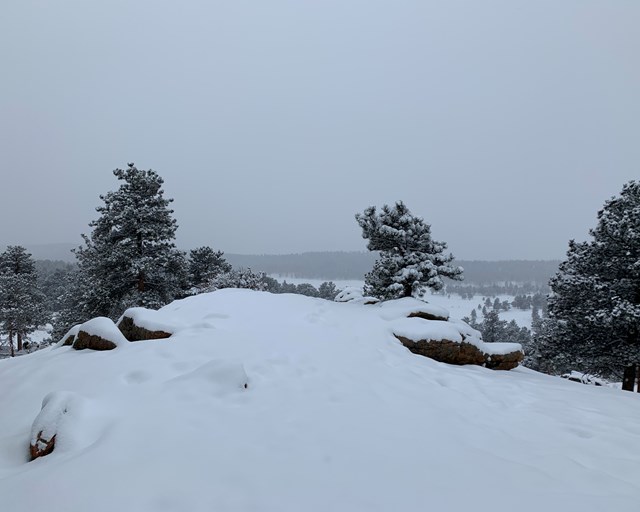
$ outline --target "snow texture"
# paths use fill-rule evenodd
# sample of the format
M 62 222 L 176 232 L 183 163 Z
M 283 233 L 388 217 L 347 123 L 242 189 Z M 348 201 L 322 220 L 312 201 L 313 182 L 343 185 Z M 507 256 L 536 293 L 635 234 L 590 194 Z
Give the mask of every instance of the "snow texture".
M 13 512 L 226 511 L 340 512 L 345 511 L 447 511 L 538 512 L 542 510 L 635 512 L 640 498 L 640 395 L 606 387 L 586 386 L 519 368 L 504 373 L 476 366 L 452 366 L 412 354 L 388 332 L 391 321 L 380 318 L 380 308 L 339 303 L 296 295 L 227 289 L 174 302 L 160 309 L 158 318 L 170 324 L 177 320 L 187 327 L 168 339 L 131 343 L 128 349 L 103 352 L 47 348 L 0 364 L 0 481 L 0 510 Z M 28 463 L 31 426 L 45 396 L 58 390 L 71 393 L 52 397 L 71 406 L 55 426 L 62 441 L 51 454 Z M 52 424 L 48 418 L 41 418 L 43 427 Z
M 407 338 L 414 341 L 425 340 L 439 341 L 446 340 L 459 343 L 463 341 L 462 336 L 456 326 L 444 321 L 430 321 L 419 318 L 401 318 L 390 323 L 390 327 L 393 334 Z
M 404 298 L 382 302 L 377 306 L 380 310 L 380 317 L 386 319 L 390 319 L 409 316 L 412 313 L 425 313 L 432 316 L 446 319 L 449 318 L 449 312 L 444 308 L 413 298 Z

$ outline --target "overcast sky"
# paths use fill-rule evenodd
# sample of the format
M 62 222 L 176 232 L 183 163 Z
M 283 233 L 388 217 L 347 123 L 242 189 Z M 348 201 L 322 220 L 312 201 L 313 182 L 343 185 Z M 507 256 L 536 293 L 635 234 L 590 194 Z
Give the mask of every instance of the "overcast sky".
M 162 176 L 179 224 L 178 243 L 183 249 L 207 244 L 231 253 L 283 253 L 322 250 L 365 250 L 353 213 L 400 199 L 431 224 L 436 239 L 447 241 L 452 252 L 461 259 L 563 258 L 570 238 L 585 239 L 603 202 L 640 174 L 640 2 L 636 0 L 465 1 L 387 0 L 121 1 L 52 1 L 3 0 L 0 12 L 0 219 L 0 244 L 78 242 L 100 203 L 99 195 L 119 186 L 111 171 L 134 161 L 139 168 L 152 168 Z

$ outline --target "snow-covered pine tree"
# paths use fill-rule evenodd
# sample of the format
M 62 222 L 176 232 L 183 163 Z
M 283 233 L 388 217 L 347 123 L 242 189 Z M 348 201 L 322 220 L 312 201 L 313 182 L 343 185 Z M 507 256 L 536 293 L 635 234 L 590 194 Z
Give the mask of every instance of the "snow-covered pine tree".
M 23 246 L 9 246 L 0 256 L 0 319 L 2 332 L 8 336 L 11 355 L 14 356 L 14 335 L 16 339 L 18 352 L 22 350 L 25 337 L 36 329 L 38 325 L 44 323 L 47 319 L 44 314 L 44 305 L 45 297 L 38 287 L 38 278 L 33 259 Z
M 205 287 L 218 275 L 232 271 L 232 266 L 225 260 L 223 251 L 215 251 L 210 247 L 204 246 L 190 251 L 188 260 L 189 274 L 189 284 L 193 293 L 199 293 L 200 290 Z
M 249 268 L 241 268 L 220 274 L 213 279 L 204 290 L 208 292 L 226 288 L 234 288 L 249 289 L 259 291 L 265 291 L 268 283 L 264 280 L 266 275 L 262 272 L 255 273 Z
M 81 279 L 85 282 L 84 309 L 89 316 L 107 316 L 115 319 L 129 306 L 160 307 L 181 295 L 187 283 L 187 272 L 184 254 L 176 249 L 174 242 L 177 225 L 169 205 L 173 199 L 166 199 L 162 189 L 163 179 L 153 170 L 139 170 L 131 162 L 126 170 L 116 168 L 113 172 L 117 179 L 123 181 L 118 190 L 99 196 L 105 205 L 97 207 L 100 217 L 88 225 L 93 228 L 90 236 L 83 235 L 85 245 L 75 250 Z
M 393 299 L 403 297 L 421 297 L 427 289 L 440 290 L 444 287 L 443 277 L 462 281 L 463 268 L 452 265 L 453 255 L 444 253 L 447 247 L 446 243 L 434 241 L 431 236 L 431 228 L 422 218 L 412 215 L 403 202 L 399 201 L 392 208 L 385 204 L 378 213 L 373 205 L 360 214 L 356 214 L 356 219 L 362 230 L 362 237 L 369 240 L 367 247 L 370 251 L 380 251 L 380 257 L 374 264 L 372 271 L 365 276 L 365 294 L 385 299 Z
M 640 182 L 631 181 L 624 185 L 620 196 L 611 198 L 598 213 L 597 226 L 589 232 L 593 239 L 582 243 L 570 241 L 566 259 L 550 282 L 551 292 L 548 303 L 549 319 L 544 325 L 546 332 L 542 334 L 541 357 L 553 360 L 553 371 L 562 372 L 576 369 L 609 377 L 620 377 L 625 366 L 640 362 Z
M 327 300 L 333 301 L 335 297 L 339 292 L 339 291 L 336 287 L 335 283 L 331 281 L 327 282 L 324 282 L 319 286 L 318 291 L 318 296 Z

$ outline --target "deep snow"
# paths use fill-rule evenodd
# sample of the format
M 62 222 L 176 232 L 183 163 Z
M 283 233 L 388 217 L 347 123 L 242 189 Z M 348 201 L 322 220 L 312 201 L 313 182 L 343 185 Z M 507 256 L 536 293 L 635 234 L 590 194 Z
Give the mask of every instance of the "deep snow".
M 394 319 L 384 318 L 379 307 L 330 302 L 296 295 L 279 295 L 243 290 L 223 290 L 175 302 L 159 311 L 157 321 L 178 326 L 178 333 L 169 339 L 130 343 L 106 353 L 58 346 L 0 363 L 0 511 L 122 512 L 127 511 L 469 511 L 636 511 L 640 502 L 640 394 L 574 383 L 521 368 L 507 372 L 445 365 L 411 353 L 390 334 Z M 73 407 L 58 427 L 64 441 L 48 456 L 27 463 L 32 426 L 44 397 L 53 392 L 49 399 L 72 401 Z

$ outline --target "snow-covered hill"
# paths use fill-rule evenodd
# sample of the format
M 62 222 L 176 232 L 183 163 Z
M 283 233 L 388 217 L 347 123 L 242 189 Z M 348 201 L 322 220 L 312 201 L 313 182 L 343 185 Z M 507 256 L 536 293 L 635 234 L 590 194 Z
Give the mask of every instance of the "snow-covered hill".
M 224 290 L 179 301 L 163 308 L 158 316 L 183 326 L 171 339 L 130 343 L 105 353 L 59 346 L 0 363 L 0 511 L 124 512 L 129 511 L 522 511 L 636 511 L 640 501 L 640 394 L 582 385 L 519 368 L 505 373 L 474 366 L 449 366 L 411 353 L 390 334 L 389 322 L 371 306 L 335 303 L 296 295 L 279 295 L 241 290 Z M 53 392 L 48 399 L 69 405 L 59 427 L 54 452 L 28 463 L 31 428 L 44 397 Z

